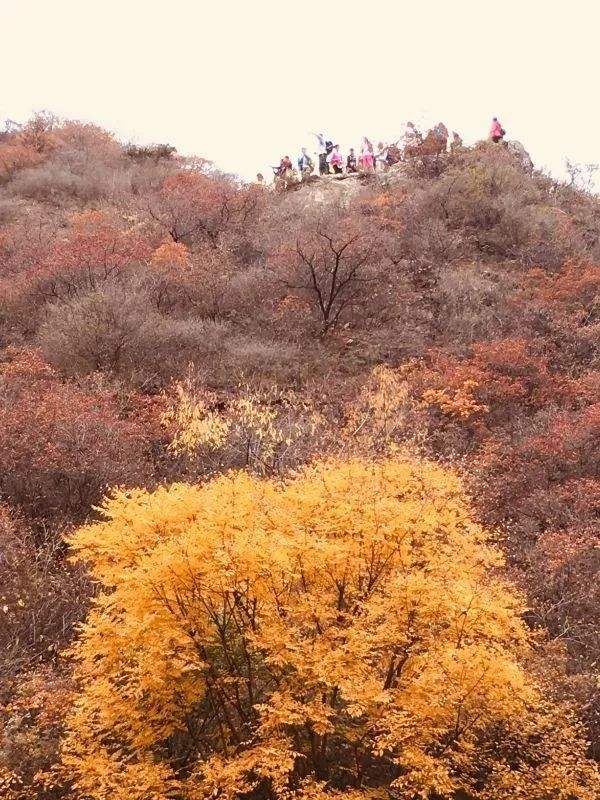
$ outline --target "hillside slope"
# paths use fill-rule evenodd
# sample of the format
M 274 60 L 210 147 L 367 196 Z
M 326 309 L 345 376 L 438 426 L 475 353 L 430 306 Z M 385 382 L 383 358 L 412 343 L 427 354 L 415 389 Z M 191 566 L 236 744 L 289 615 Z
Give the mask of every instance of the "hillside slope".
M 62 656 L 96 589 L 83 569 L 67 561 L 63 536 L 96 515 L 96 506 L 110 486 L 153 488 L 176 481 L 198 481 L 238 467 L 261 476 L 284 476 L 316 458 L 346 456 L 375 458 L 398 451 L 432 459 L 461 473 L 478 521 L 492 529 L 507 558 L 506 573 L 527 595 L 527 624 L 541 634 L 541 659 L 553 692 L 573 705 L 586 728 L 592 758 L 600 759 L 600 693 L 598 689 L 600 584 L 600 204 L 596 197 L 526 169 L 508 149 L 488 143 L 426 158 L 407 158 L 399 169 L 336 188 L 319 181 L 281 194 L 216 173 L 204 160 L 181 159 L 169 147 L 127 148 L 95 126 L 40 117 L 0 139 L 0 561 L 2 605 L 0 703 L 0 780 L 10 781 L 14 798 L 70 796 L 67 789 L 48 788 L 57 759 L 65 703 L 71 689 L 69 662 Z

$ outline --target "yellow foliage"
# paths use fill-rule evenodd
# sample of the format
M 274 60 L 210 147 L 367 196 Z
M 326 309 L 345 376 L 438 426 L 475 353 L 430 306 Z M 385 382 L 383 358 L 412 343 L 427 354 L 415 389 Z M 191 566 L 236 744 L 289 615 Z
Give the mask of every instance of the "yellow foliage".
M 170 444 L 170 449 L 176 454 L 192 452 L 200 447 L 205 447 L 212 451 L 224 445 L 230 427 L 228 422 L 220 415 L 210 410 L 206 399 L 192 396 L 185 383 L 176 383 L 175 388 L 175 401 L 171 403 L 162 417 L 162 423 L 166 426 L 174 429 L 174 434 Z
M 368 444 L 375 445 L 376 449 L 387 450 L 393 442 L 395 434 L 406 430 L 407 412 L 410 406 L 408 387 L 403 374 L 384 365 L 376 367 L 372 372 L 369 379 L 357 399 L 349 410 L 348 421 L 345 432 L 350 438 L 358 441 L 363 445 Z
M 478 402 L 473 393 L 478 387 L 478 382 L 471 380 L 465 380 L 460 387 L 452 391 L 447 388 L 439 390 L 430 389 L 423 392 L 422 399 L 425 405 L 438 407 L 445 415 L 465 420 L 479 413 L 486 413 L 490 410 L 487 405 Z
M 280 454 L 287 450 L 305 434 L 313 431 L 317 419 L 304 404 L 302 411 L 303 424 L 294 417 L 295 406 L 289 399 L 274 392 L 261 394 L 247 390 L 224 407 L 214 411 L 215 399 L 208 394 L 195 392 L 191 380 L 175 384 L 175 395 L 162 418 L 162 423 L 172 431 L 170 449 L 174 452 L 192 454 L 199 450 L 217 451 L 232 450 L 239 464 L 263 472 L 271 470 Z
M 74 557 L 85 561 L 101 589 L 72 653 L 79 690 L 69 716 L 62 760 L 79 796 L 88 800 L 206 800 L 210 798 L 304 799 L 455 798 L 457 791 L 475 799 L 594 800 L 600 787 L 597 769 L 586 761 L 579 729 L 566 713 L 548 703 L 522 664 L 531 651 L 520 597 L 497 576 L 502 558 L 472 518 L 457 477 L 431 464 L 389 460 L 377 464 L 358 460 L 314 465 L 284 484 L 234 472 L 201 486 L 177 485 L 152 492 L 117 492 L 104 504 L 102 521 L 82 528 L 69 538 Z
M 233 415 L 240 439 L 244 442 L 249 456 L 253 451 L 264 465 L 269 464 L 273 459 L 278 448 L 282 445 L 289 446 L 302 432 L 300 426 L 294 425 L 286 430 L 278 425 L 277 414 L 274 409 L 257 397 L 249 396 L 238 398 L 235 402 L 233 408 Z

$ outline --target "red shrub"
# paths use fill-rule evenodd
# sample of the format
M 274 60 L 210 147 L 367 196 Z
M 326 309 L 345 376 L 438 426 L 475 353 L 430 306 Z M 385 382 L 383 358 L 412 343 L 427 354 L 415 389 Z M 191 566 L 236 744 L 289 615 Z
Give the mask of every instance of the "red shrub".
M 517 416 L 529 416 L 550 403 L 568 408 L 576 406 L 580 395 L 580 385 L 551 370 L 546 357 L 537 353 L 531 343 L 523 339 L 506 339 L 472 346 L 470 357 L 460 359 L 437 350 L 428 362 L 413 370 L 410 377 L 414 395 L 439 413 L 433 422 L 444 425 L 444 420 L 461 421 L 471 432 L 486 437 L 494 430 L 507 424 Z M 462 396 L 466 403 L 463 414 L 461 403 Z
M 196 171 L 178 173 L 165 179 L 162 187 L 149 208 L 149 213 L 160 229 L 176 242 L 182 242 L 193 247 L 200 245 L 219 246 L 224 238 L 243 234 L 245 227 L 256 218 L 264 202 L 264 194 L 259 187 L 251 186 L 241 187 L 225 177 L 210 176 Z
M 557 412 L 522 436 L 505 435 L 487 442 L 480 455 L 479 462 L 485 474 L 483 495 L 479 498 L 487 515 L 498 521 L 506 520 L 517 521 L 522 532 L 529 532 L 535 537 L 543 531 L 561 528 L 585 527 L 597 518 L 600 471 L 597 455 L 600 444 L 600 402 L 581 410 Z
M 83 520 L 108 487 L 116 484 L 137 485 L 147 482 L 152 476 L 148 437 L 139 424 L 121 414 L 115 397 L 103 390 L 92 393 L 62 381 L 34 352 L 11 353 L 12 359 L 0 368 L 0 493 L 30 518 L 40 523 L 57 524 Z
M 6 300 L 8 317 L 24 330 L 31 331 L 37 326 L 38 318 L 37 312 L 49 301 L 64 300 L 95 290 L 107 281 L 116 279 L 126 270 L 149 257 L 152 247 L 146 239 L 133 229 L 122 229 L 116 222 L 100 212 L 87 212 L 75 217 L 67 235 L 47 243 L 45 251 L 40 245 L 29 262 L 30 266 L 13 279 L 6 281 L 0 289 Z

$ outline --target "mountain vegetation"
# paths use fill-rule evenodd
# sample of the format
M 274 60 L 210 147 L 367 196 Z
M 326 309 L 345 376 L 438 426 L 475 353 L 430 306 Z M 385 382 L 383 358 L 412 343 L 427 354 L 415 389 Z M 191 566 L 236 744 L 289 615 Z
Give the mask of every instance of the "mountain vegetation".
M 125 146 L 101 128 L 44 114 L 0 134 L 0 796 L 9 800 L 234 800 L 380 800 L 593 800 L 600 795 L 600 458 L 600 202 L 575 176 L 570 186 L 524 166 L 507 147 L 489 142 L 430 154 L 411 153 L 386 173 L 340 180 L 321 178 L 280 192 L 221 173 L 206 159 L 180 157 L 170 145 Z

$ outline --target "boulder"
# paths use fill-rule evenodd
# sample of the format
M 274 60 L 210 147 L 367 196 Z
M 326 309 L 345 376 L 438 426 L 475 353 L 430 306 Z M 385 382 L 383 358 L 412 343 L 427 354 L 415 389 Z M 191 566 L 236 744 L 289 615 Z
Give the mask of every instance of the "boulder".
M 514 140 L 508 140 L 506 144 L 507 149 L 518 159 L 524 171 L 530 173 L 533 171 L 534 167 L 533 161 L 521 142 Z
M 300 184 L 297 194 L 302 201 L 302 205 L 307 209 L 311 207 L 329 205 L 329 204 L 344 205 L 350 202 L 353 197 L 358 193 L 363 182 L 363 178 L 358 174 L 335 176 L 311 176 L 311 179 Z

